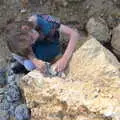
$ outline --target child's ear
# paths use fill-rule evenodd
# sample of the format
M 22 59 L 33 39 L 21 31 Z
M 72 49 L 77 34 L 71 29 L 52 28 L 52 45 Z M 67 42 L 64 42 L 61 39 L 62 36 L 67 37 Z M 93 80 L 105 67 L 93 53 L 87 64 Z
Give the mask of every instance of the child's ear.
M 27 31 L 31 28 L 29 26 L 25 25 L 24 25 L 20 28 L 24 31 Z

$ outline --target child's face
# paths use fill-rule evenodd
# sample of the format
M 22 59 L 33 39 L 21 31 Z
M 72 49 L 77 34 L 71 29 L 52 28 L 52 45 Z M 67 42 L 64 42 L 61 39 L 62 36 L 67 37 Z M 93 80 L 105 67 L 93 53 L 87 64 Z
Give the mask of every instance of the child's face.
M 39 36 L 39 34 L 36 30 L 32 29 L 29 33 L 29 35 L 31 38 L 31 42 L 32 44 L 35 43 L 36 39 L 37 40 Z
M 39 35 L 39 34 L 36 30 L 32 29 L 28 26 L 22 26 L 22 30 L 23 30 L 27 31 L 25 30 L 29 31 L 28 34 L 28 39 L 29 39 L 31 44 L 36 43 L 34 42 L 38 39 Z

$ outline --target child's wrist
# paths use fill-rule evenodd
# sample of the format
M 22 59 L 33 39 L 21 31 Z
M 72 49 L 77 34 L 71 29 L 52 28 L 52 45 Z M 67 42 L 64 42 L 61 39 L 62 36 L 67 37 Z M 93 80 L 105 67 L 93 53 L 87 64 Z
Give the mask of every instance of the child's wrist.
M 32 55 L 28 55 L 28 57 L 30 60 L 34 59 L 34 56 Z
M 69 60 L 69 56 L 65 55 L 63 55 L 62 59 L 65 59 L 63 60 L 68 61 Z

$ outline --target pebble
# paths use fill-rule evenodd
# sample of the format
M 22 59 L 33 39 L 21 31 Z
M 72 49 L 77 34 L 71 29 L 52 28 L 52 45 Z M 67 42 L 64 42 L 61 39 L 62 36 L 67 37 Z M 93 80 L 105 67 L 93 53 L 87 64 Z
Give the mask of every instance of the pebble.
M 9 120 L 9 116 L 8 112 L 0 110 L 0 120 Z
M 2 102 L 4 95 L 1 95 L 0 93 L 0 104 Z
M 3 94 L 4 94 L 4 90 L 6 90 L 4 88 L 0 88 L 0 95 Z
M 14 83 L 15 81 L 15 75 L 14 74 L 10 76 L 8 76 L 7 81 L 8 84 Z
M 46 63 L 46 74 L 45 72 L 46 76 L 48 76 L 52 77 L 57 76 L 63 78 L 65 78 L 65 76 L 64 72 L 56 72 L 55 67 L 56 66 L 53 66 L 49 63 L 46 62 L 45 65 Z
M 20 104 L 22 105 L 17 106 L 15 110 L 15 116 L 16 120 L 29 120 L 30 118 L 30 113 L 26 105 L 24 104 Z
M 0 102 L 0 110 L 8 111 L 10 107 L 10 103 L 8 103 L 8 102 L 5 98 L 2 102 L 1 104 Z
M 0 72 L 0 86 L 2 86 L 2 88 L 0 88 L 0 120 L 10 120 L 10 118 L 13 118 L 15 120 L 29 120 L 30 118 L 30 114 L 28 113 L 30 113 L 25 104 L 20 104 L 22 103 L 21 100 L 21 96 L 22 98 L 20 91 L 19 86 L 18 88 L 19 84 L 19 81 L 21 76 L 19 75 L 14 74 L 13 70 L 12 72 L 12 67 L 16 64 L 13 62 L 7 67 L 5 68 L 7 69 L 1 69 Z
M 20 105 L 22 103 L 18 102 L 14 102 L 16 103 L 11 103 L 9 110 L 9 111 L 10 116 L 14 117 L 13 116 L 15 117 L 15 111 L 16 107 Z
M 0 69 L 0 86 L 4 86 L 6 83 L 6 72 L 5 68 L 1 68 L 3 69 Z
M 8 91 L 6 93 L 6 97 L 9 102 L 12 102 L 19 101 L 21 96 L 20 93 L 19 88 L 15 85 L 8 85 Z

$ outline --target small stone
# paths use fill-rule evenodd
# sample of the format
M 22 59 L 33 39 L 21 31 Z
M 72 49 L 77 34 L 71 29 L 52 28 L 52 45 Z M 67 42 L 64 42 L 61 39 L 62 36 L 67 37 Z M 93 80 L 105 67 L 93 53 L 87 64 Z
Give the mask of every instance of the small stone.
M 3 94 L 4 94 L 4 90 L 6 90 L 4 88 L 0 88 L 0 95 Z
M 17 60 L 12 57 L 10 60 L 11 64 L 17 62 L 15 61 Z
M 15 116 L 16 120 L 29 120 L 30 118 L 30 113 L 26 105 L 24 104 L 19 105 L 17 108 L 16 106 L 15 112 Z
M 24 9 L 20 9 L 22 10 L 19 12 L 24 13 L 28 10 Z
M 8 84 L 15 81 L 15 75 L 14 74 L 9 76 L 8 75 L 7 82 Z
M 0 109 L 0 120 L 9 120 L 9 116 L 8 112 L 4 111 L 1 111 Z
M 0 95 L 0 104 L 2 101 L 4 96 L 2 95 Z
M 89 34 L 96 38 L 96 39 L 102 43 L 106 43 L 110 42 L 110 33 L 107 25 L 105 21 L 101 18 L 97 19 L 93 18 L 90 18 L 86 26 L 86 30 L 87 30 Z
M 9 102 L 13 102 L 21 100 L 20 99 L 20 95 L 21 97 L 19 89 L 16 85 L 9 85 L 8 87 L 8 91 L 6 93 L 6 97 Z
M 10 76 L 14 74 L 13 69 L 12 71 L 11 69 L 7 71 L 7 76 Z
M 55 67 L 56 66 L 52 65 L 51 64 L 46 62 L 45 65 L 46 63 L 46 71 L 45 75 L 48 76 L 52 77 L 56 76 L 60 77 L 65 78 L 65 74 L 62 72 L 56 72 Z
M 15 117 L 15 110 L 18 105 L 20 105 L 20 102 L 14 102 L 16 103 L 11 103 L 9 111 L 10 116 Z
M 0 104 L 0 110 L 8 111 L 10 107 L 10 102 L 9 104 L 7 100 L 5 100 L 1 103 Z
M 6 71 L 3 67 L 0 71 L 0 85 L 3 86 L 6 84 Z
M 49 70 L 49 72 L 52 76 L 56 76 L 57 74 L 56 69 L 55 71 L 55 66 L 51 66 Z

